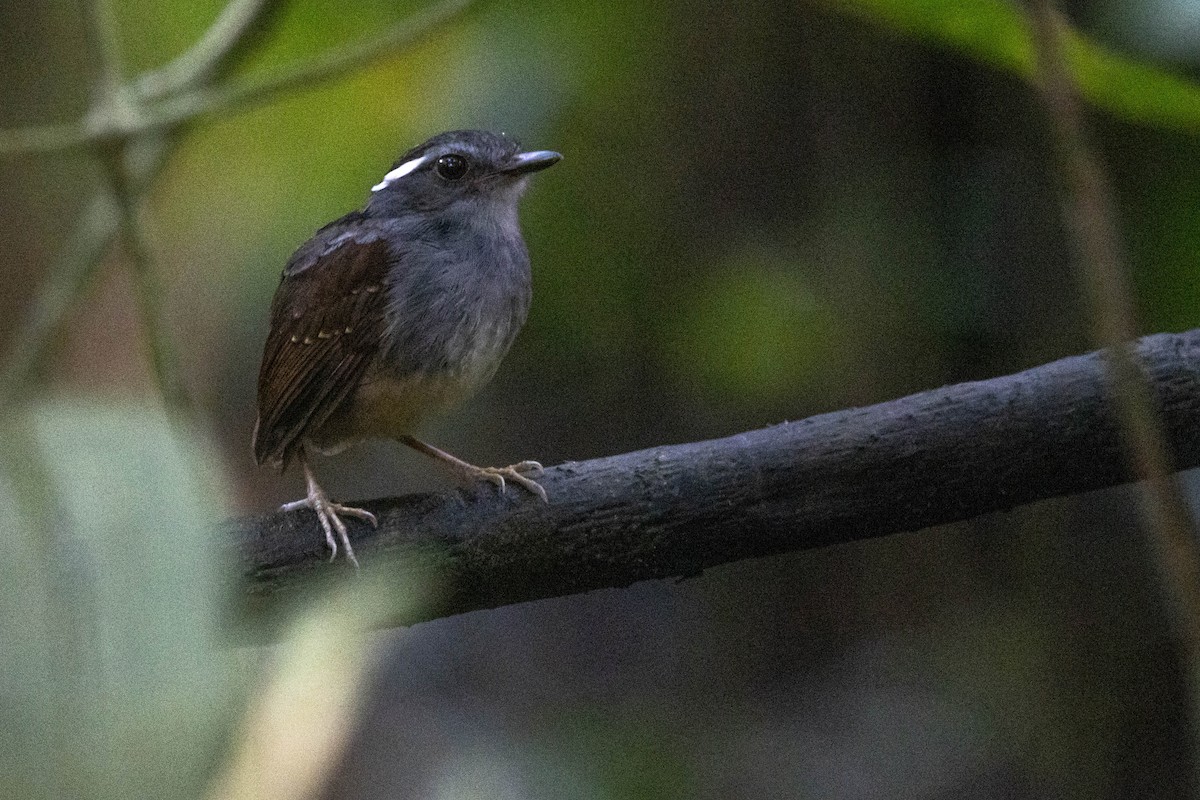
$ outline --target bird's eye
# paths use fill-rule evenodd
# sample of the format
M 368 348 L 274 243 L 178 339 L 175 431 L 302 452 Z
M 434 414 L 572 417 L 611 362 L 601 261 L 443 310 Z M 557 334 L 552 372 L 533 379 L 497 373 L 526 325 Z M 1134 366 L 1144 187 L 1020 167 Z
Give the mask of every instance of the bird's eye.
M 455 181 L 460 179 L 466 174 L 468 165 L 466 160 L 463 156 L 455 154 L 448 154 L 437 159 L 436 166 L 437 175 L 446 180 Z

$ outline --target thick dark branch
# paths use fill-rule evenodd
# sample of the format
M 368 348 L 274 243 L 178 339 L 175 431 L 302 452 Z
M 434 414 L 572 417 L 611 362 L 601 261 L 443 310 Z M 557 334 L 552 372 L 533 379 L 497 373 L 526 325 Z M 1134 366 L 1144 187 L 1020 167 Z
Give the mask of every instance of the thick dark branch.
M 550 497 L 548 506 L 515 489 L 502 498 L 485 487 L 477 493 L 408 496 L 365 503 L 381 519 L 378 532 L 356 524 L 351 533 L 365 570 L 399 557 L 442 587 L 437 602 L 422 613 L 425 618 L 661 578 L 693 575 L 706 568 L 737 560 L 921 529 L 1053 497 L 1114 486 L 1131 480 L 1100 353 L 1064 359 L 1011 376 L 950 386 L 869 407 L 835 412 L 712 441 L 662 447 L 550 468 L 542 481 Z M 242 544 L 254 609 L 267 608 L 298 575 L 340 567 L 326 564 L 323 538 L 310 511 L 257 516 L 234 521 L 231 532 Z M 1147 337 L 1139 342 L 1139 352 L 1171 445 L 1175 469 L 1200 465 L 1200 330 Z

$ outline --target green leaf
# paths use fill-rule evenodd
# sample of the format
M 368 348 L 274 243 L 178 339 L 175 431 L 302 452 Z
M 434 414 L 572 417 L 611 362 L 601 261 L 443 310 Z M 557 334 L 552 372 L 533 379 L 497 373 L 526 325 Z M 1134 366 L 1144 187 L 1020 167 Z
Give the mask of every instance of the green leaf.
M 237 571 L 219 522 L 227 513 L 215 454 L 154 408 L 55 401 L 0 420 L 0 515 L 7 543 L 0 565 L 0 772 L 3 795 L 38 800 L 72 797 L 170 800 L 199 797 L 211 788 L 218 798 L 308 796 L 325 781 L 348 736 L 367 664 L 365 631 L 377 628 L 425 595 L 412 583 L 388 568 L 333 585 L 287 625 L 288 639 L 273 650 L 274 672 L 258 688 L 237 736 L 235 724 L 255 670 L 253 653 L 236 651 L 228 626 Z
M 955 51 L 981 62 L 1014 73 L 1028 80 L 1034 76 L 1034 59 L 1029 24 L 1018 3 L 1005 0 L 817 0 L 822 6 Z M 1200 84 L 1109 50 L 1075 31 L 1069 32 L 1067 52 L 1081 93 L 1089 102 L 1124 120 L 1160 127 L 1200 133 Z
M 0 568 L 0 768 L 12 797 L 170 798 L 196 796 L 206 783 L 235 710 L 237 669 L 221 628 L 228 600 L 225 576 L 232 574 L 215 535 L 225 506 L 212 455 L 151 408 L 53 402 L 0 422 L 0 514 L 7 540 Z

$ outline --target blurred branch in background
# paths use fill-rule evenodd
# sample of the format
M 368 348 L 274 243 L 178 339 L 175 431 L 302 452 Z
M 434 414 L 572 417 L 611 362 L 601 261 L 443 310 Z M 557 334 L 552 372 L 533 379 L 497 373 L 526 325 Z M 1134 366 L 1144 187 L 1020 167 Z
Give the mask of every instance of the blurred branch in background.
M 1063 50 L 1066 25 L 1052 0 L 1029 0 L 1039 80 L 1058 149 L 1064 189 L 1063 210 L 1066 226 L 1076 253 L 1075 263 L 1080 287 L 1089 308 L 1095 341 L 1105 349 L 1115 403 L 1137 473 L 1146 483 L 1147 535 L 1174 612 L 1175 629 L 1182 641 L 1189 668 L 1194 673 L 1200 663 L 1200 557 L 1197 534 L 1182 488 L 1172 474 L 1175 468 L 1149 386 L 1131 344 L 1137 335 L 1136 315 L 1114 205 L 1102 165 L 1087 139 L 1082 109 Z
M 136 89 L 145 99 L 157 99 L 188 90 L 212 78 L 249 40 L 271 5 L 276 4 L 271 0 L 231 0 L 215 21 L 194 46 L 174 60 L 160 68 L 141 75 L 136 82 Z
M 58 336 L 66 319 L 90 287 L 100 261 L 106 254 L 116 234 L 120 221 L 119 209 L 109 193 L 97 193 L 88 204 L 75 227 L 64 240 L 62 248 L 51 265 L 30 310 L 26 312 L 23 327 L 10 347 L 0 374 L 0 407 L 10 406 L 20 397 L 41 366 L 46 362 L 52 345 Z
M 310 60 L 262 79 L 250 79 L 221 86 L 210 86 L 179 95 L 164 103 L 145 124 L 148 128 L 177 126 L 204 115 L 221 114 L 271 100 L 291 91 L 307 91 L 363 68 L 378 59 L 410 46 L 467 10 L 474 0 L 449 0 L 433 5 L 425 11 L 393 26 L 373 37 L 315 56 Z
M 164 297 L 152 251 L 144 228 L 139 219 L 141 193 L 128 184 L 124 168 L 123 147 L 97 153 L 103 162 L 105 181 L 104 188 L 119 209 L 119 226 L 130 263 L 139 316 L 158 390 L 168 408 L 189 414 L 192 409 L 177 350 L 169 332 Z
M 142 327 L 159 393 L 171 410 L 190 413 L 191 406 L 178 357 L 165 320 L 165 310 L 153 255 L 138 216 L 143 188 L 130 185 L 125 168 L 128 147 L 133 143 L 129 139 L 118 137 L 94 142 L 93 153 L 100 162 L 106 180 L 98 193 L 108 195 L 119 210 L 119 226 L 132 267 L 132 275 Z M 128 115 L 131 119 L 139 116 L 137 97 L 125 91 L 123 60 L 116 18 L 110 0 L 94 0 L 87 7 L 85 30 L 93 54 L 101 66 L 96 95 L 97 111 L 104 109 L 103 116 Z
M 100 65 L 99 92 L 103 95 L 119 91 L 124 79 L 122 48 L 115 14 L 111 0 L 91 0 L 85 4 L 84 28 L 92 54 Z M 102 96 L 101 103 L 111 103 L 114 99 Z
M 0 406 L 8 406 L 25 392 L 64 326 L 68 315 L 90 287 L 95 271 L 119 231 L 124 231 L 133 266 L 143 327 L 159 389 L 171 408 L 185 409 L 188 403 L 175 348 L 164 323 L 165 316 L 145 232 L 137 216 L 146 192 L 174 148 L 182 126 L 201 115 L 222 114 L 277 98 L 288 91 L 305 90 L 348 74 L 411 45 L 468 9 L 473 0 L 447 0 L 361 41 L 329 51 L 265 78 L 210 84 L 253 33 L 272 4 L 270 0 L 233 0 L 192 48 L 167 66 L 125 82 L 121 73 L 119 43 L 109 2 L 98 0 L 88 8 L 87 30 L 102 67 L 95 104 L 84 121 L 0 132 L 0 154 L 32 154 L 88 146 L 104 164 L 108 184 L 96 194 L 69 246 L 53 264 L 30 313 L 7 356 L 0 377 Z
M 1010 376 L 950 386 L 874 406 L 831 413 L 713 441 L 658 448 L 550 468 L 542 481 L 551 501 L 548 505 L 483 489 L 486 499 L 466 503 L 460 494 L 410 496 L 364 503 L 380 519 L 377 531 L 357 525 L 351 530 L 365 571 L 398 558 L 442 592 L 420 619 L 655 579 L 692 576 L 711 566 L 744 559 L 922 529 L 1048 498 L 1114 486 L 1135 479 L 1122 448 L 1120 410 L 1113 407 L 1106 356 L 1094 353 L 1061 360 Z M 309 511 L 247 517 L 229 524 L 227 535 L 241 544 L 254 614 L 271 609 L 301 575 L 329 569 L 323 536 Z M 1169 435 L 1178 469 L 1200 464 L 1200 332 L 1162 334 L 1142 339 L 1138 347 Z

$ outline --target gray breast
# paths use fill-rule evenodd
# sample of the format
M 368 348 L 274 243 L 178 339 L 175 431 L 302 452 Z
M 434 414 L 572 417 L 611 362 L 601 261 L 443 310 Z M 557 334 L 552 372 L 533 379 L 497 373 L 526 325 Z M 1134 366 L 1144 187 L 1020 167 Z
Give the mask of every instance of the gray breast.
M 529 261 L 521 236 L 500 235 L 499 230 L 458 230 L 455 236 L 430 236 L 411 237 L 398 250 L 389 290 L 387 339 L 381 366 L 399 379 L 414 374 L 449 377 L 461 382 L 464 390 L 471 391 L 485 384 L 493 375 L 526 319 L 531 295 Z M 448 238 L 455 246 L 439 246 Z

